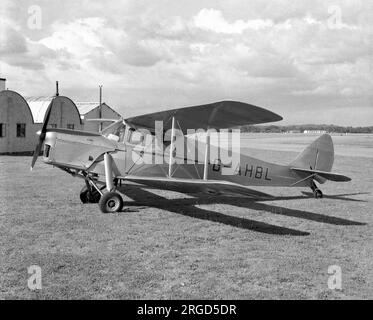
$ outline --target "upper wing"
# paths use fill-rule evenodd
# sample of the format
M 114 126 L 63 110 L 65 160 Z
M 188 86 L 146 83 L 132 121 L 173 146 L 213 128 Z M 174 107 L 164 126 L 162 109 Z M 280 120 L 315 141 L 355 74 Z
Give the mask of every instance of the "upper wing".
M 352 179 L 348 177 L 340 174 L 339 174 L 328 172 L 323 171 L 306 169 L 298 168 L 291 168 L 292 171 L 303 173 L 307 173 L 311 175 L 314 174 L 328 180 L 339 182 L 342 182 L 349 181 Z
M 252 105 L 245 103 L 233 101 L 222 101 L 204 105 L 188 107 L 158 112 L 129 118 L 124 121 L 136 129 L 141 128 L 145 128 L 154 133 L 155 121 L 163 121 L 163 130 L 166 131 L 171 128 L 172 124 L 171 117 L 175 117 L 176 123 L 176 127 L 179 128 L 186 134 L 188 129 L 202 129 L 206 130 L 210 128 L 220 129 L 229 128 L 245 125 L 257 124 L 278 121 L 282 120 L 282 117 L 268 110 Z
M 135 182 L 140 184 L 157 188 L 170 190 L 192 194 L 204 192 L 203 193 L 218 195 L 228 195 L 232 196 L 241 195 L 256 198 L 272 198 L 272 196 L 268 194 L 248 188 L 244 186 L 226 181 L 214 180 L 185 179 L 176 178 L 154 177 L 126 176 L 122 177 L 116 177 L 125 180 Z

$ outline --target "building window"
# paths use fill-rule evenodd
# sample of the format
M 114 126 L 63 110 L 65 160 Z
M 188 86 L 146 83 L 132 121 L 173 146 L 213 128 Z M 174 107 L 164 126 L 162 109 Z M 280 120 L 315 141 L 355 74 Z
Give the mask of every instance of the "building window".
M 49 124 L 50 128 L 57 128 L 57 124 Z
M 6 124 L 4 123 L 0 123 L 0 138 L 5 137 L 6 135 Z
M 20 137 L 25 137 L 26 135 L 26 124 L 24 123 L 17 123 L 17 135 L 15 136 Z
M 74 124 L 67 124 L 67 129 L 75 130 L 74 129 Z

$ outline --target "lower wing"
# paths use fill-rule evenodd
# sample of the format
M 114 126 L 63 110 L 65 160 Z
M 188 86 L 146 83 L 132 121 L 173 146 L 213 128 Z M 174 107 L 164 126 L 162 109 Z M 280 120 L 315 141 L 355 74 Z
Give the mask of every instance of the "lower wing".
M 216 195 L 225 195 L 234 196 L 241 195 L 253 198 L 273 198 L 273 196 L 259 191 L 253 190 L 241 185 L 229 182 L 213 180 L 184 179 L 176 178 L 154 177 L 126 176 L 122 177 L 117 177 L 117 178 L 137 183 L 148 186 L 164 189 L 193 194 L 194 193 L 204 193 Z

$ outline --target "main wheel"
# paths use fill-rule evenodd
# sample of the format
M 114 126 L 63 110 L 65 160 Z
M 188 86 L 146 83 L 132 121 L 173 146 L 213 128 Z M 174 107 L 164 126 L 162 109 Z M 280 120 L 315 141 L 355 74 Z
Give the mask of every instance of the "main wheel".
M 107 192 L 100 198 L 99 202 L 99 206 L 100 210 L 104 213 L 112 213 L 121 211 L 123 207 L 123 200 L 120 194 L 115 192 Z
M 323 194 L 321 190 L 319 189 L 315 189 L 314 192 L 314 197 L 317 198 L 322 198 L 323 196 Z
M 91 191 L 85 186 L 81 189 L 80 194 L 80 199 L 83 204 L 90 203 L 98 203 L 101 197 L 100 193 L 95 189 L 94 189 Z

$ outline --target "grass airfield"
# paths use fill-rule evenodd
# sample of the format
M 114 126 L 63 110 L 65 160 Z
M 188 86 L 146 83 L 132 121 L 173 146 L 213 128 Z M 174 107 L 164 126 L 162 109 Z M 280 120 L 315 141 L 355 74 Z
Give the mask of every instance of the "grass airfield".
M 373 293 L 373 135 L 368 135 L 333 136 L 336 154 L 333 171 L 352 177 L 352 181 L 345 183 L 327 183 L 321 186 L 324 193 L 324 199 L 312 199 L 310 190 L 299 188 L 257 188 L 276 197 L 270 201 L 255 201 L 251 199 L 204 196 L 198 198 L 168 191 L 147 188 L 142 190 L 129 186 L 123 190 L 126 203 L 123 212 L 115 214 L 101 214 L 96 204 L 82 205 L 79 199 L 79 192 L 84 182 L 38 161 L 33 171 L 29 170 L 31 157 L 0 156 L 0 299 L 268 299 L 373 299 Z M 304 147 L 318 137 L 299 134 L 244 134 L 240 145 L 246 153 L 264 160 L 285 164 L 290 162 Z M 42 290 L 31 291 L 27 285 L 28 278 L 27 267 L 38 264 L 42 271 Z M 329 290 L 328 285 L 328 266 L 337 265 L 342 268 L 342 290 Z

